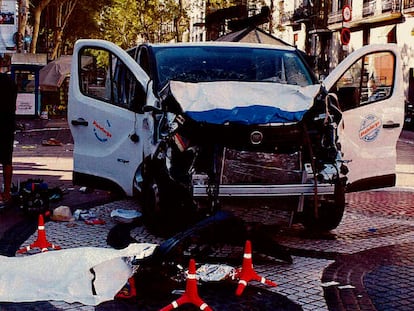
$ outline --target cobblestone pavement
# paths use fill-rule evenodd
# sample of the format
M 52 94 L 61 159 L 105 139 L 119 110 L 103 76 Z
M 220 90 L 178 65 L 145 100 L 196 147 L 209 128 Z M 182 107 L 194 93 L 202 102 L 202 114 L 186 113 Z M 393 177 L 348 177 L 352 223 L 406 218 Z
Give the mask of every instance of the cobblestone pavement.
M 271 233 L 274 241 L 289 248 L 293 259 L 291 264 L 276 260 L 258 260 L 255 264 L 255 268 L 258 273 L 278 283 L 277 287 L 271 288 L 261 285 L 254 284 L 254 288 L 260 288 L 281 295 L 305 310 L 408 310 L 414 300 L 414 294 L 411 290 L 414 254 L 412 247 L 414 243 L 414 220 L 411 215 L 413 206 L 403 215 L 382 215 L 374 210 L 370 214 L 360 206 L 368 203 L 363 200 L 371 197 L 374 201 L 375 193 L 361 193 L 362 204 L 351 203 L 358 200 L 358 194 L 349 195 L 349 205 L 340 226 L 329 234 L 321 236 L 310 235 L 299 225 L 287 226 L 289 215 L 281 216 L 281 212 L 267 209 L 260 210 L 248 208 L 241 208 L 231 211 L 244 218 L 252 220 L 259 214 L 266 220 L 265 224 L 272 225 L 272 219 L 277 219 L 278 223 Z M 49 240 L 63 248 L 87 246 L 107 247 L 106 238 L 109 231 L 115 224 L 109 215 L 112 210 L 117 208 L 132 209 L 137 207 L 136 202 L 129 200 L 123 200 L 102 205 L 94 209 L 98 216 L 105 220 L 106 224 L 93 226 L 77 221 L 72 225 L 60 222 L 47 222 L 46 229 Z M 163 239 L 152 235 L 141 225 L 131 231 L 131 236 L 139 242 L 163 243 Z M 50 305 L 59 310 L 96 310 L 94 307 L 50 301 Z M 241 246 L 223 245 L 219 252 L 237 254 L 241 257 L 243 251 Z M 391 192 L 390 200 L 395 196 L 414 199 L 414 192 Z M 22 244 L 27 246 L 36 239 L 35 233 Z M 381 197 L 386 193 L 378 192 Z
M 309 234 L 301 225 L 295 224 L 288 227 L 289 217 L 288 213 L 271 209 L 265 206 L 252 208 L 242 206 L 229 208 L 234 214 L 250 221 L 259 221 L 264 225 L 269 227 L 268 231 L 274 242 L 289 249 L 293 262 L 289 263 L 272 258 L 266 258 L 254 253 L 253 261 L 257 272 L 267 278 L 276 282 L 278 286 L 273 288 L 258 284 L 249 285 L 255 297 L 268 295 L 269 301 L 276 298 L 282 299 L 286 310 L 318 310 L 385 310 L 411 310 L 414 303 L 413 279 L 414 269 L 414 193 L 411 189 L 394 188 L 384 190 L 347 194 L 347 206 L 342 223 L 329 234 L 319 235 Z M 105 224 L 92 226 L 79 221 L 71 223 L 49 221 L 45 224 L 48 240 L 64 248 L 69 248 L 85 246 L 108 247 L 106 240 L 108 232 L 116 224 L 110 217 L 110 212 L 116 208 L 129 209 L 137 209 L 137 202 L 130 200 L 121 200 L 99 205 L 93 209 L 99 217 L 105 220 Z M 0 310 L 136 310 L 137 305 L 109 302 L 96 307 L 85 306 L 77 303 L 71 304 L 57 301 L 18 304 L 0 303 Z M 138 226 L 131 231 L 131 236 L 139 242 L 163 243 L 164 239 L 153 235 L 143 226 Z M 399 181 L 403 187 L 409 186 L 414 172 L 410 163 L 402 163 L 398 168 L 405 177 Z M 230 253 L 242 259 L 243 248 L 239 246 L 229 245 L 222 245 L 215 250 L 224 254 Z M 238 310 L 231 296 L 232 305 L 224 295 L 214 310 Z M 27 245 L 33 242 L 37 236 L 35 231 L 21 245 Z M 205 300 L 218 298 L 206 292 Z M 412 142 L 406 141 L 403 147 L 407 147 Z M 236 301 L 240 305 L 247 301 Z M 282 306 L 273 310 L 284 310 Z M 243 310 L 257 310 L 252 307 Z M 260 310 L 267 310 L 264 305 Z

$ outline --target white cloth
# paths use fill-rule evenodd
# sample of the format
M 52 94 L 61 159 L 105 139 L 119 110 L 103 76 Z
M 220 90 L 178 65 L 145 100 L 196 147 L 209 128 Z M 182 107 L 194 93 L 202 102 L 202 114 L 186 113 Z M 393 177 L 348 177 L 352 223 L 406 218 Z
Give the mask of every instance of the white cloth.
M 132 268 L 121 258 L 136 256 L 137 260 L 152 254 L 157 245 L 146 243 L 135 243 L 122 250 L 117 250 L 109 248 L 84 247 L 52 251 L 21 257 L 10 257 L 0 256 L 0 301 L 7 302 L 23 302 L 52 300 L 65 301 L 69 303 L 79 302 L 85 305 L 97 305 L 105 301 L 112 300 L 119 291 L 126 283 L 128 279 L 132 274 Z M 90 270 L 92 267 L 95 273 L 95 279 L 93 283 L 96 294 L 94 296 L 92 283 L 94 276 Z
M 219 82 L 191 83 L 176 81 L 171 81 L 170 86 L 172 93 L 185 112 L 190 111 L 204 111 L 216 109 L 230 109 L 236 107 L 245 107 L 253 105 L 276 107 L 284 111 L 294 112 L 307 110 L 313 105 L 313 101 L 320 88 L 319 84 L 302 87 L 301 86 L 267 82 L 243 82 L 231 81 Z

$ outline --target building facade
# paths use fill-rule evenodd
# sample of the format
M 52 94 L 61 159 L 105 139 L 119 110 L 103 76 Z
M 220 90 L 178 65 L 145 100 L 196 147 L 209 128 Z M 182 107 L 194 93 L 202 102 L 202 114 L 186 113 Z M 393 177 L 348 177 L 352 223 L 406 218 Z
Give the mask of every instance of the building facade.
M 414 103 L 414 0 L 275 0 L 255 1 L 242 0 L 239 4 L 247 8 L 246 16 L 251 16 L 260 11 L 261 6 L 268 6 L 270 10 L 271 22 L 259 26 L 264 30 L 288 43 L 296 46 L 307 53 L 310 57 L 316 73 L 326 75 L 351 52 L 365 45 L 379 43 L 396 43 L 401 49 L 406 97 L 408 101 Z M 206 23 L 212 11 L 206 6 L 207 0 L 191 0 L 190 19 L 189 41 L 207 41 L 211 39 Z M 219 31 L 222 35 L 230 31 L 226 26 L 231 17 L 226 20 L 224 15 Z M 344 21 L 344 10 L 346 6 L 348 11 Z M 347 32 L 344 32 L 343 28 L 347 28 Z M 343 36 L 348 34 L 348 38 Z
M 315 72 L 325 74 L 329 72 L 351 52 L 365 45 L 380 43 L 396 43 L 400 47 L 403 60 L 403 66 L 405 89 L 405 94 L 408 101 L 414 102 L 414 0 L 339 0 L 317 1 L 304 0 L 295 2 L 292 8 L 292 1 L 280 1 L 279 5 L 284 8 L 284 18 L 281 23 L 292 30 L 282 32 L 278 34 L 284 40 L 296 45 L 314 57 Z M 348 43 L 342 36 L 344 27 L 349 30 Z M 350 8 L 351 15 L 344 18 L 344 7 Z

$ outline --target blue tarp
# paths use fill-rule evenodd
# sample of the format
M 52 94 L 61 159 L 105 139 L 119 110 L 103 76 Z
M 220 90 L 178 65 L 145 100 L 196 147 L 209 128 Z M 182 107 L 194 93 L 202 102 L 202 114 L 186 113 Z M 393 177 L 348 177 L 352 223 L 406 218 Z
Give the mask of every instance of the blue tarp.
M 233 123 L 249 125 L 254 124 L 277 123 L 287 123 L 300 121 L 307 110 L 292 112 L 282 110 L 276 107 L 262 106 L 256 105 L 245 107 L 235 107 L 232 109 L 220 109 L 220 108 L 204 111 L 187 111 L 186 114 L 195 121 L 201 122 L 205 122 L 213 124 L 218 124 Z

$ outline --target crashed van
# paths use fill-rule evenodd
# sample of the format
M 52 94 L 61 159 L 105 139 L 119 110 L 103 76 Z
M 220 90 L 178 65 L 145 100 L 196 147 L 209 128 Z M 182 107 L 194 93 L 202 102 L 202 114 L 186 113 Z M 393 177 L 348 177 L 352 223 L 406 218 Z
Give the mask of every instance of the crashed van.
M 75 46 L 71 71 L 68 118 L 74 141 L 74 159 L 73 180 L 75 184 L 119 191 L 124 195 L 138 197 L 142 200 L 142 209 L 147 222 L 156 226 L 186 218 L 202 210 L 211 213 L 227 204 L 242 204 L 289 208 L 293 219 L 310 229 L 331 230 L 339 225 L 345 209 L 345 193 L 395 185 L 396 145 L 404 120 L 404 94 L 399 49 L 393 44 L 366 46 L 350 54 L 321 83 L 314 75 L 299 51 L 292 47 L 217 42 L 162 44 L 144 44 L 126 51 L 109 42 L 101 40 L 79 40 Z

